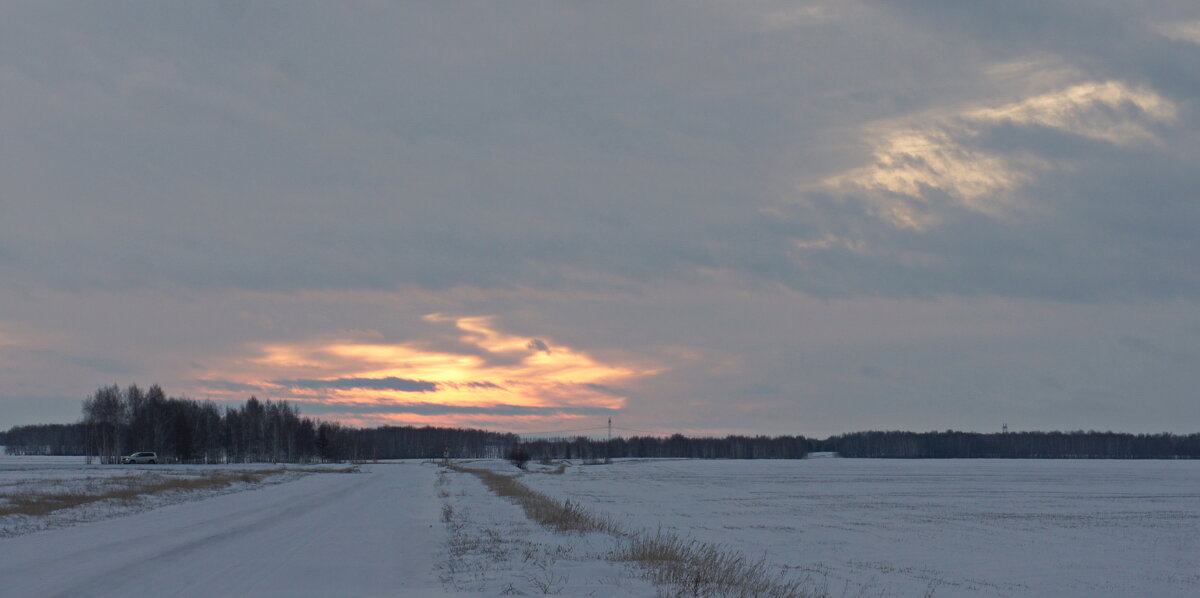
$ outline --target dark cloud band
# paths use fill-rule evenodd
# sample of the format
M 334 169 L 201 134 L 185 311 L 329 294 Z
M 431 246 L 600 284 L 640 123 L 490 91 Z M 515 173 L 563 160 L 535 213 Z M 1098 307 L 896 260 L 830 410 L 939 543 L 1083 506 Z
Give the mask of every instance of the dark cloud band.
M 372 404 L 322 402 L 324 403 L 304 403 L 303 412 L 317 414 L 393 414 L 438 415 L 460 414 L 506 416 L 541 415 L 547 416 L 560 415 L 600 415 L 616 413 L 616 409 L 597 407 L 556 407 L 526 406 L 506 404 L 479 406 L 467 406 L 426 403 Z
M 272 383 L 293 388 L 300 388 L 312 390 L 351 390 L 355 389 L 378 390 L 389 390 L 405 392 L 435 392 L 439 389 L 437 383 L 427 381 L 406 379 L 395 377 L 387 377 L 385 378 L 342 378 L 330 380 L 303 379 L 289 380 L 277 380 Z

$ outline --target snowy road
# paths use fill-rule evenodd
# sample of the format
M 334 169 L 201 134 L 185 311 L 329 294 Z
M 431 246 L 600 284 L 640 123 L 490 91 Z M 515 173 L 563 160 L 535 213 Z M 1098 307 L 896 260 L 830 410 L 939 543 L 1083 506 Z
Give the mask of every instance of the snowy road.
M 359 474 L 314 474 L 289 483 L 177 505 L 135 515 L 36 534 L 0 539 L 0 597 L 98 596 L 435 596 L 444 594 L 434 566 L 445 532 L 439 521 L 439 503 L 433 489 L 436 469 L 414 464 L 365 465 Z

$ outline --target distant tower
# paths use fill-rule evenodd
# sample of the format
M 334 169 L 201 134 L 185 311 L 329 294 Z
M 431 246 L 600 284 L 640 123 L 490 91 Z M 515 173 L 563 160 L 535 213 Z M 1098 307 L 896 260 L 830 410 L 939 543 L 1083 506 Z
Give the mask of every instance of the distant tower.
M 612 421 L 610 416 L 608 419 L 608 437 L 606 445 L 605 456 L 605 464 L 611 463 L 612 429 Z
M 1008 432 L 1008 427 L 1006 423 L 1002 425 L 1002 433 L 1007 434 Z

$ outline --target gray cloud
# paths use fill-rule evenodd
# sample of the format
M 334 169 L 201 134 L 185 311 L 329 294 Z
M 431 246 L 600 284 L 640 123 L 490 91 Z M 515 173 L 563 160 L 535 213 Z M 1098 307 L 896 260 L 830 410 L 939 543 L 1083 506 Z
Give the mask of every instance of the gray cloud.
M 265 389 L 257 385 L 225 380 L 215 380 L 209 379 L 202 382 L 204 389 L 221 390 L 237 392 L 243 392 L 251 394 L 263 394 Z
M 973 6 L 937 0 L 872 0 L 871 4 L 883 8 L 888 15 L 958 45 L 984 49 L 989 52 L 1016 57 L 1033 49 L 1060 55 L 1080 67 L 1101 75 L 1129 77 L 1176 95 L 1194 94 L 1200 83 L 1200 74 L 1187 66 L 1200 54 L 1200 47 L 1165 36 L 1157 25 L 1193 21 L 1199 18 L 1194 4 L 1185 0 L 1127 1 L 1081 4 L 1063 0 L 1038 1 L 1028 0 L 985 6 Z
M 112 376 L 130 376 L 136 372 L 135 368 L 131 365 L 119 360 L 101 356 L 89 355 L 72 355 L 71 354 L 55 356 L 66 362 L 78 366 L 89 369 L 101 374 Z
M 0 400 L 0 409 L 5 415 L 0 423 L 0 429 L 5 430 L 17 425 L 29 425 L 49 423 L 68 423 L 82 420 L 82 398 L 3 396 Z
M 229 375 L 188 365 L 252 360 L 260 344 L 368 333 L 503 364 L 524 358 L 519 351 L 490 354 L 420 324 L 423 313 L 496 315 L 505 328 L 564 347 L 662 364 L 663 373 L 624 394 L 645 422 L 747 422 L 747 428 L 781 426 L 787 415 L 835 428 L 923 413 L 988 423 L 1012 408 L 1070 425 L 1069 396 L 1085 395 L 1089 384 L 1157 397 L 1153 423 L 1172 422 L 1196 376 L 1135 360 L 1127 373 L 1091 365 L 1136 352 L 1122 345 L 1100 355 L 1101 339 L 1148 335 L 1174 354 L 1191 356 L 1200 279 L 1193 257 L 1200 254 L 1200 141 L 1195 98 L 1200 96 L 1200 44 L 1163 34 L 1165 24 L 1200 21 L 1190 0 L 1142 2 L 854 0 L 797 6 L 794 2 L 667 4 L 298 4 L 7 3 L 0 10 L 0 202 L 0 392 L 16 397 L 85 395 L 112 375 L 153 377 L 171 391 L 202 377 Z M 1169 119 L 1127 100 L 1094 103 L 1067 112 L 1069 118 L 972 118 L 972 111 L 1008 109 L 1080 85 L 1110 83 L 1160 98 L 1177 109 Z M 1031 313 L 1061 322 L 1082 311 L 1094 319 L 1049 335 L 1000 328 L 976 337 L 965 332 L 998 309 L 1014 320 Z M 837 177 L 900 165 L 923 175 L 909 185 L 834 185 Z M 892 317 L 924 322 L 885 343 L 861 330 L 864 320 L 889 331 Z M 879 143 L 903 131 L 936 143 L 941 153 Z M 1015 383 L 1027 368 L 1060 387 L 1041 396 Z M 881 397 L 895 394 L 908 411 L 881 414 Z M 776 417 L 727 406 L 740 401 L 772 406 Z M 972 342 L 923 345 L 927 335 L 961 335 Z M 939 158 L 978 177 L 957 180 L 937 164 Z M 896 208 L 919 219 L 922 228 L 898 226 Z M 398 391 L 431 392 L 421 381 L 400 381 Z M 829 326 L 822 345 L 797 341 Z M 1013 392 L 979 393 L 975 380 Z M 897 347 L 921 345 L 911 364 Z M 998 166 L 1012 181 L 990 181 Z
M 379 390 L 392 390 L 406 392 L 437 392 L 438 385 L 433 382 L 392 377 L 383 378 L 343 378 L 328 380 L 299 379 L 295 380 L 277 380 L 272 383 L 288 387 L 315 390 L 336 389 L 343 390 L 356 389 Z
M 1145 24 L 1180 8 L 1120 2 L 1100 7 L 1038 2 L 979 7 L 916 1 L 829 7 L 780 26 L 769 4 L 740 10 L 716 5 L 681 14 L 666 7 L 559 7 L 495 12 L 480 6 L 313 6 L 298 12 L 267 3 L 235 11 L 204 5 L 169 11 L 75 8 L 9 7 L 5 27 L 54 32 L 43 36 L 4 34 L 5 143 L 6 219 L 0 242 L 0 270 L 8 278 L 65 288 L 228 287 L 283 291 L 310 288 L 393 288 L 397 285 L 568 288 L 703 278 L 716 271 L 818 294 L 978 294 L 1090 299 L 1110 293 L 1155 296 L 1196 295 L 1195 280 L 1156 245 L 1155 222 L 1194 226 L 1194 176 L 1184 167 L 1200 157 L 1192 137 L 1196 118 L 1186 102 L 1177 131 L 1153 147 L 1095 150 L 1095 142 L 1047 138 L 1043 131 L 996 130 L 971 143 L 980 147 L 999 144 L 1075 165 L 1018 191 L 1044 209 L 1037 217 L 996 223 L 950 214 L 942 230 L 919 238 L 879 227 L 869 215 L 812 192 L 781 221 L 761 211 L 791 200 L 788 183 L 818 181 L 865 158 L 853 147 L 869 137 L 859 126 L 962 103 L 995 101 L 996 85 L 979 73 L 1000 63 L 1051 54 L 1086 80 L 1119 77 L 1183 102 L 1196 87 L 1197 45 L 1171 41 Z M 795 242 L 852 232 L 869 240 L 874 254 L 796 252 Z M 1106 214 L 1144 201 L 1132 181 L 1150 181 L 1161 201 L 1118 224 Z M 1116 266 L 1090 249 L 1100 240 L 1123 258 Z M 344 41 L 315 53 L 310 40 L 323 35 Z M 1096 185 L 1096 172 L 1124 181 L 1125 185 Z M 978 248 L 958 242 L 982 232 Z M 878 53 L 853 41 L 874 38 Z M 1185 238 L 1174 249 L 1198 249 Z
M 623 397 L 628 395 L 628 392 L 616 389 L 600 384 L 589 383 L 582 386 L 592 390 L 615 397 Z
M 504 417 L 537 415 L 542 416 L 571 415 L 601 415 L 617 413 L 619 410 L 596 407 L 538 407 L 504 404 L 477 406 L 467 406 L 427 403 L 399 403 L 365 404 L 326 402 L 322 403 L 306 403 L 302 405 L 303 412 L 317 415 L 333 413 L 340 414 L 387 414 L 440 415 L 462 414 L 500 416 Z

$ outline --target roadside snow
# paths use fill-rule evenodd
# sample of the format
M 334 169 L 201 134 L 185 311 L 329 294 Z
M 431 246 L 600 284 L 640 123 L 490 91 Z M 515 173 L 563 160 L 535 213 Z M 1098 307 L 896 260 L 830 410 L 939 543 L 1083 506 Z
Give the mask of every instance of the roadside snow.
M 180 489 L 146 494 L 130 499 L 106 499 L 54 511 L 47 515 L 33 516 L 20 514 L 0 515 L 0 537 L 20 535 L 115 517 L 122 517 L 169 505 L 254 489 L 262 486 L 287 482 L 309 474 L 298 469 L 265 464 L 215 465 L 150 465 L 134 466 L 85 464 L 81 458 L 8 457 L 0 461 L 0 507 L 14 503 L 17 497 L 65 495 L 85 497 L 103 496 L 112 492 L 169 483 L 174 480 L 194 480 L 210 476 L 237 476 L 242 473 L 269 474 L 257 481 L 235 481 L 230 485 L 199 489 Z
M 491 494 L 474 475 L 441 469 L 436 483 L 437 493 L 442 502 L 441 518 L 448 537 L 444 556 L 439 561 L 439 573 L 447 591 L 479 593 L 492 596 L 503 594 L 560 594 L 568 596 L 625 597 L 652 597 L 656 595 L 654 586 L 640 578 L 623 564 L 608 560 L 616 546 L 616 539 L 603 533 L 575 534 L 553 533 L 527 519 L 519 506 Z

